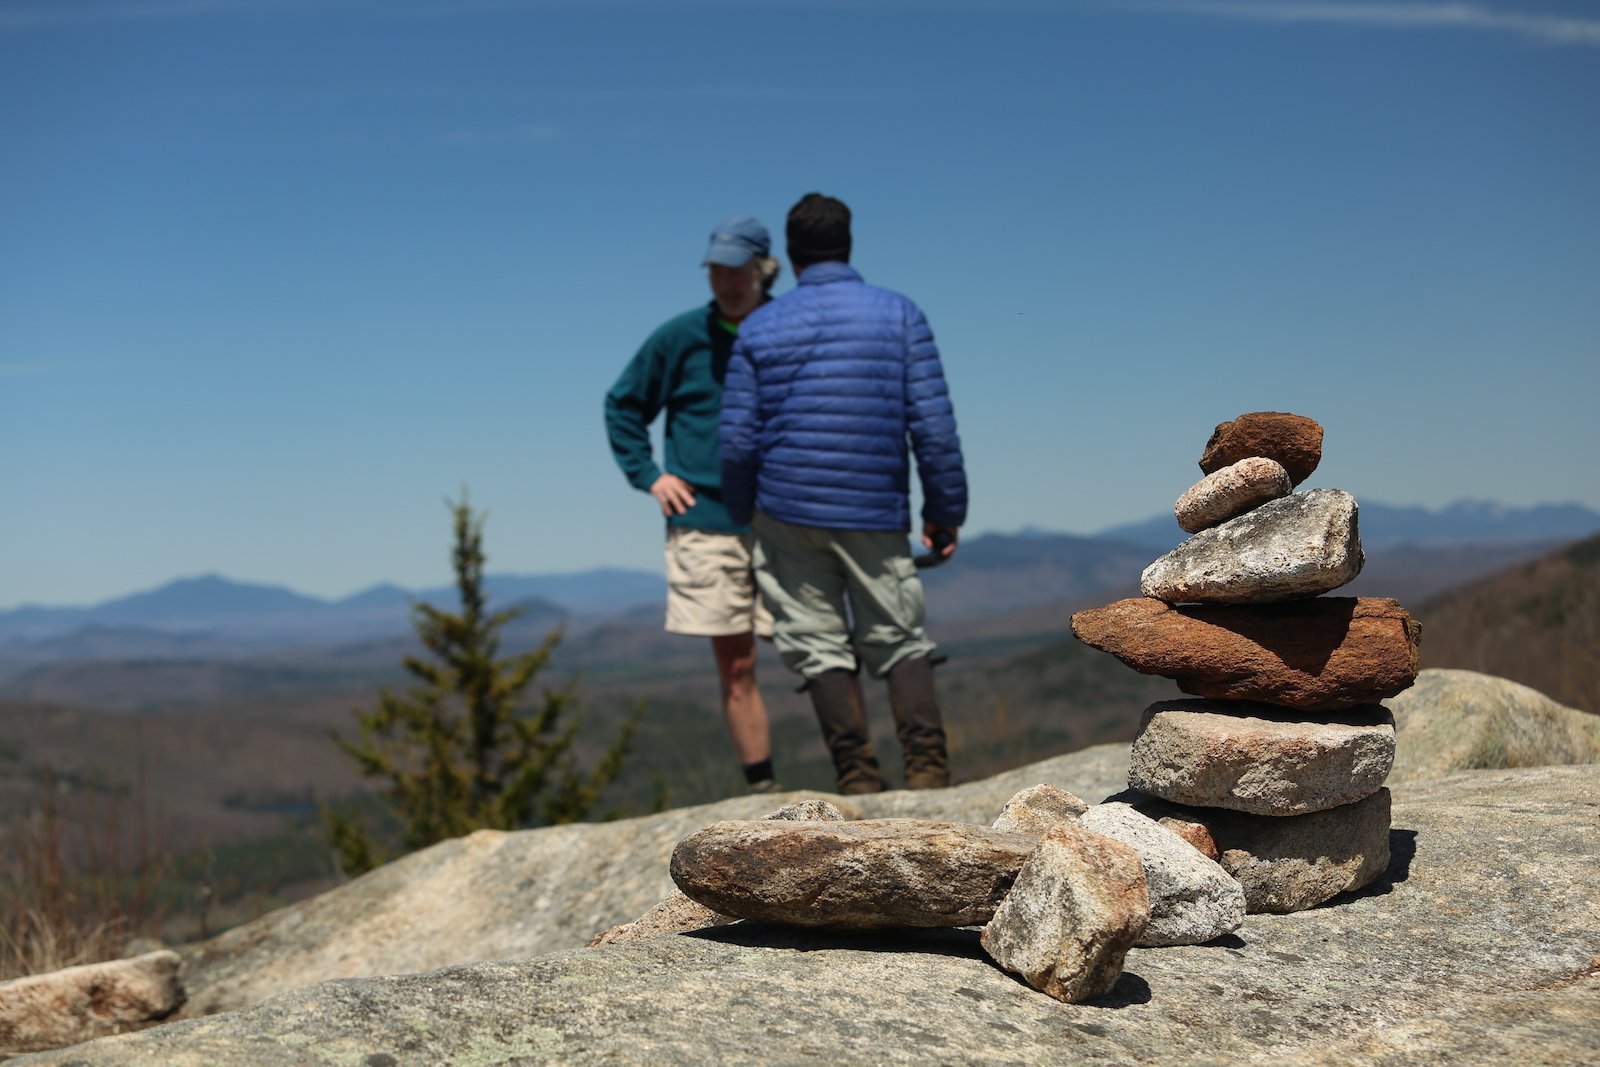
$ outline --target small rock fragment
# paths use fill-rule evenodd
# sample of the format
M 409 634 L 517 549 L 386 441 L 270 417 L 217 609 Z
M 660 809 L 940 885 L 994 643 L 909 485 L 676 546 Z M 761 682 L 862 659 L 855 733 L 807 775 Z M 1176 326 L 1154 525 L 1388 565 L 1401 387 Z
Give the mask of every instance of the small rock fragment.
M 1088 805 L 1072 793 L 1055 785 L 1045 783 L 1020 791 L 1010 799 L 990 828 L 1002 832 L 1041 834 L 1056 825 L 1071 821 L 1088 809 Z
M 1292 491 L 1293 485 L 1286 470 L 1277 461 L 1260 456 L 1251 456 L 1217 470 L 1203 478 L 1178 498 L 1174 506 L 1174 513 L 1180 527 L 1187 532 L 1195 533 L 1242 514 L 1271 500 L 1286 496 Z
M 679 891 L 675 891 L 633 921 L 613 926 L 593 937 L 586 943 L 586 947 L 632 943 L 685 932 L 738 922 L 738 917 L 724 915 L 694 901 Z
M 1001 967 L 1022 977 L 1034 988 L 1064 1002 L 1077 1002 L 1109 991 L 1120 977 L 1126 952 L 1142 937 L 1151 917 L 1144 872 L 1137 853 L 1127 845 L 1070 823 L 1049 829 L 1022 867 L 1015 882 L 980 935 L 983 946 Z

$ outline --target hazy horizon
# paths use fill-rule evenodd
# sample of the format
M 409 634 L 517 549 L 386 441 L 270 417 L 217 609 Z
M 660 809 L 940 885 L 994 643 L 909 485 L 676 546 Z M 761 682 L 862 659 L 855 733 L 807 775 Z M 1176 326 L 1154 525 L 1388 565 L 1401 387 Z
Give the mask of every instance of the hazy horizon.
M 235 584 L 276 589 L 334 604 L 382 587 L 398 587 L 409 593 L 446 588 L 454 581 L 448 566 L 449 537 L 440 535 L 438 575 L 418 583 L 407 583 L 385 578 L 357 587 L 331 590 L 309 590 L 289 582 L 268 578 L 248 578 L 205 568 L 174 574 L 149 586 L 118 591 L 88 602 L 34 601 L 19 603 L 0 603 L 0 614 L 24 608 L 83 609 L 98 607 L 106 603 L 155 591 L 177 583 L 219 579 Z M 1016 537 L 1066 536 L 1101 539 L 1123 528 L 1161 520 L 1171 512 L 1157 512 L 1092 531 L 1059 530 L 1028 523 L 1011 530 L 964 530 L 965 541 L 987 536 Z M 1573 507 L 1582 508 L 1600 519 L 1600 512 L 1573 501 L 1547 501 L 1518 509 L 1484 498 L 1463 498 L 1438 508 L 1371 500 L 1366 505 L 1401 510 L 1419 510 L 1436 517 L 1460 509 L 1475 511 L 1487 509 L 1493 512 Z M 491 553 L 485 575 L 494 578 L 557 578 L 610 570 L 659 574 L 662 570 L 658 559 L 643 564 L 603 563 L 587 567 L 538 571 L 514 570 L 497 565 Z

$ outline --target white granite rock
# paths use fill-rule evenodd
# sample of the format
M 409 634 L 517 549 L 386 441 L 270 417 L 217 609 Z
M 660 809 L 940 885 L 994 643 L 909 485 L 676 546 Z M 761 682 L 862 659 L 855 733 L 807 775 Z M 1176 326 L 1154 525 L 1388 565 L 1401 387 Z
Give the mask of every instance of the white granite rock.
M 1150 906 L 1143 869 L 1137 853 L 1128 845 L 1070 823 L 1050 829 L 1024 864 L 1010 890 L 981 934 L 982 945 L 1002 968 L 1023 977 L 1032 987 L 1064 1002 L 1077 1002 L 1110 991 L 1120 977 L 1126 952 L 1141 938 L 1150 920 Z
M 1364 558 L 1359 540 L 1356 502 L 1349 494 L 1337 489 L 1319 489 L 1278 498 L 1217 526 L 1199 532 L 1147 567 L 1141 578 L 1142 594 L 1171 603 L 1261 603 L 1319 595 L 1348 583 L 1360 573 Z
M 1201 944 L 1234 931 L 1243 923 L 1246 911 L 1245 895 L 1239 882 L 1177 834 L 1123 803 L 1105 803 L 1089 808 L 1078 821 L 1082 827 L 1126 843 L 1138 853 L 1145 875 L 1151 913 L 1150 924 L 1137 943 L 1142 946 Z

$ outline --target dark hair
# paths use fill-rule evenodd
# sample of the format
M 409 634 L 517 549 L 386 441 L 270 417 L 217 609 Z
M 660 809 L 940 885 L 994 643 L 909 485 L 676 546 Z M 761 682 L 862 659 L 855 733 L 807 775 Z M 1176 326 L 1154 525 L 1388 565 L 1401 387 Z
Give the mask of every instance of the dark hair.
M 850 209 L 840 200 L 817 193 L 809 193 L 798 201 L 788 213 L 786 224 L 787 251 L 797 273 L 813 263 L 828 261 L 848 262 L 852 247 Z

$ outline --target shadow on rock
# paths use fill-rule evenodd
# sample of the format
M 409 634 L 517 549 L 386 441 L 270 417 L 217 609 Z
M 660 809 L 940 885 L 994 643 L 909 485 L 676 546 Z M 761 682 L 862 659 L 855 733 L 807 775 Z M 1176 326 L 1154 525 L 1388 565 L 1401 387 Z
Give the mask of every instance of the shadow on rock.
M 1383 874 L 1361 889 L 1342 893 L 1317 906 L 1321 908 L 1335 907 L 1366 898 L 1384 896 L 1392 892 L 1393 888 L 1408 879 L 1411 865 L 1416 855 L 1417 831 L 1405 829 L 1391 829 L 1389 833 L 1390 862 Z
M 744 947 L 789 949 L 799 951 L 846 950 L 895 953 L 920 953 L 990 961 L 980 942 L 980 931 L 976 928 L 888 929 L 858 931 L 800 927 L 747 920 L 693 931 L 683 935 Z
M 1150 1003 L 1152 996 L 1151 988 L 1144 978 L 1125 971 L 1110 991 L 1097 997 L 1089 998 L 1080 1003 L 1084 1006 L 1117 1009 Z

